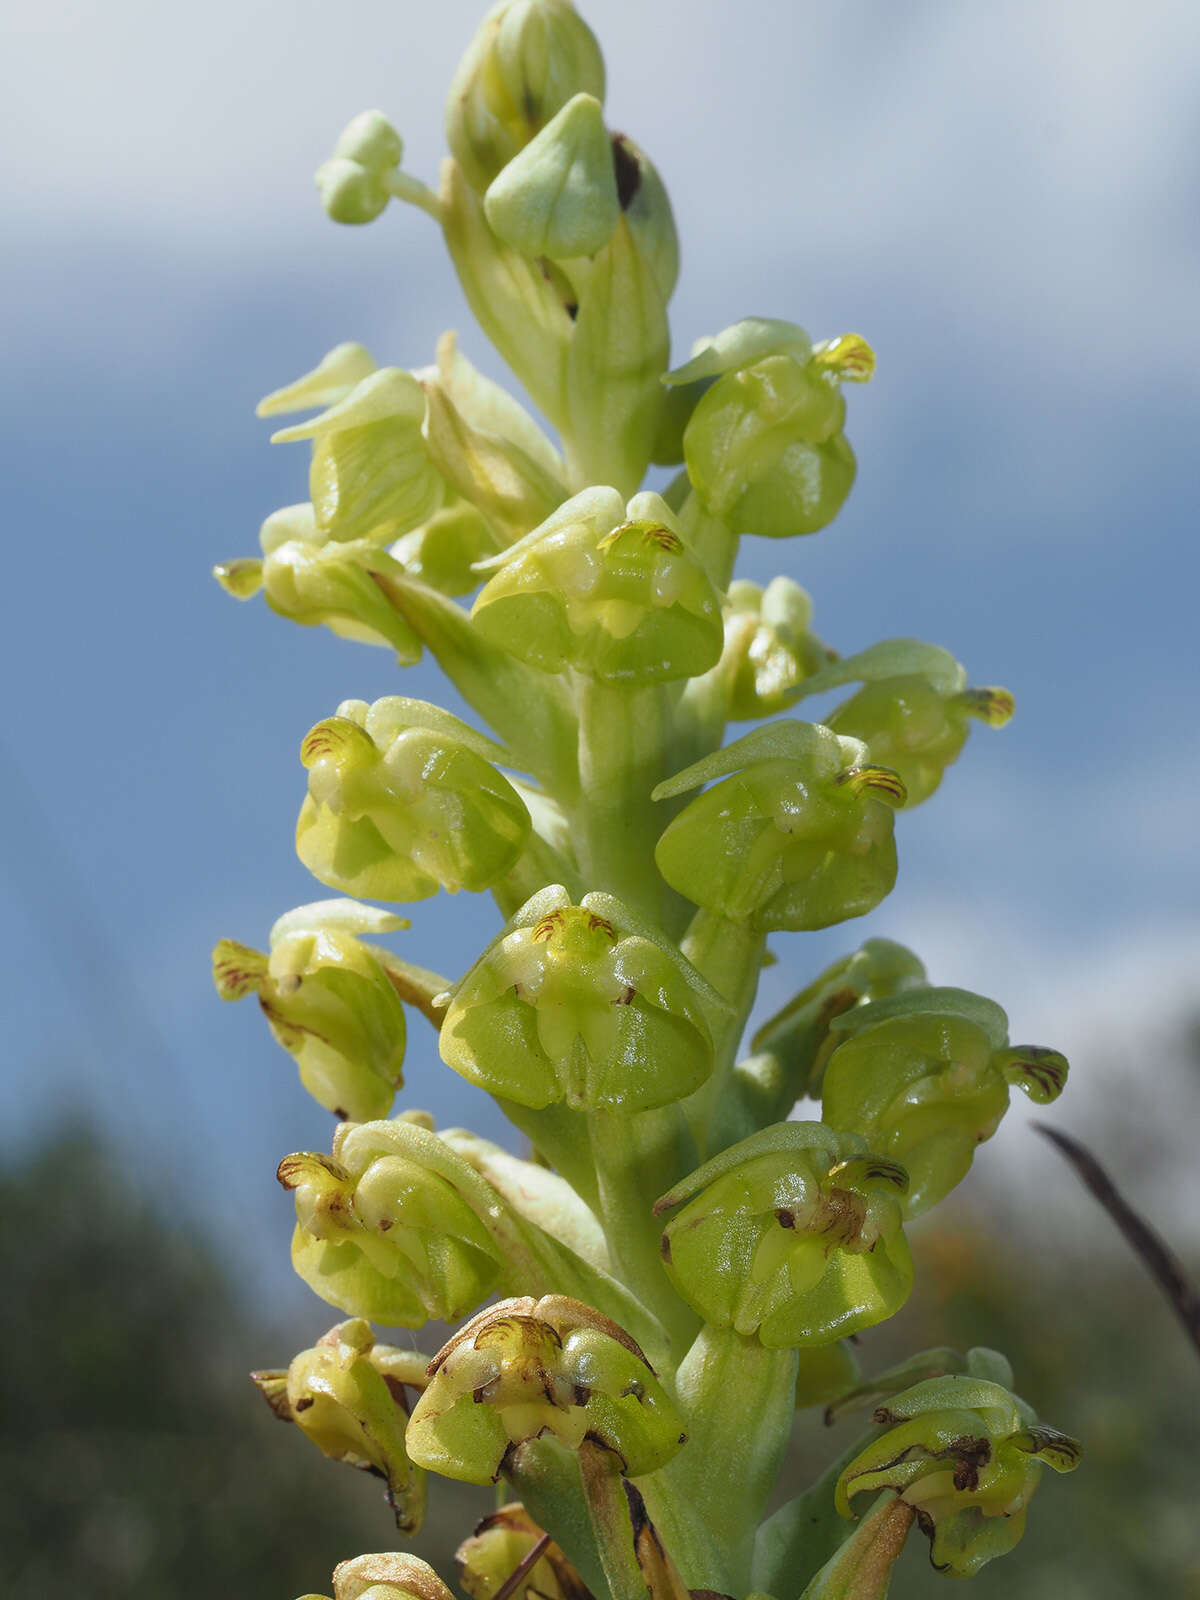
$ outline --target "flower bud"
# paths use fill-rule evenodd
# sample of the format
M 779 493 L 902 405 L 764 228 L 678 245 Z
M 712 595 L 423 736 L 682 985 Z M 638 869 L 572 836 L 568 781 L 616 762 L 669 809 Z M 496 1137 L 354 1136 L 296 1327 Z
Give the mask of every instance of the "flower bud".
M 376 1346 L 370 1324 L 358 1319 L 337 1325 L 318 1340 L 315 1347 L 296 1355 L 285 1374 L 255 1373 L 251 1375 L 277 1416 L 292 1422 L 329 1458 L 369 1472 L 385 1481 L 388 1502 L 403 1533 L 416 1534 L 422 1525 L 425 1503 L 425 1474 L 410 1463 L 404 1441 L 408 1410 L 404 1385 L 387 1379 L 388 1357 L 405 1355 L 386 1346 Z
M 575 95 L 582 93 L 604 100 L 605 70 L 598 43 L 569 0 L 501 0 L 483 20 L 451 83 L 446 112 L 446 130 L 449 147 L 475 189 L 482 192 Z
M 388 180 L 398 167 L 403 153 L 403 141 L 379 111 L 366 111 L 354 117 L 335 143 L 333 157 L 318 168 L 315 179 L 323 207 L 332 220 L 346 224 L 363 224 L 374 220 L 386 207 L 392 195 Z
M 898 1201 L 908 1179 L 897 1163 L 868 1153 L 865 1141 L 810 1122 L 780 1123 L 732 1146 L 684 1180 L 656 1204 L 656 1212 L 684 1205 L 665 1229 L 662 1248 L 666 1269 L 681 1296 L 710 1324 L 757 1337 L 767 1349 L 821 1346 L 884 1320 L 906 1302 L 914 1275 Z
M 926 970 L 917 957 L 901 945 L 885 939 L 871 939 L 852 954 L 837 961 L 765 1023 L 752 1040 L 752 1051 L 771 1053 L 783 1063 L 794 1098 L 818 1094 L 828 1056 L 842 1039 L 830 1032 L 832 1021 L 854 1008 L 924 983 Z
M 454 1600 L 452 1593 L 427 1563 L 407 1553 L 377 1553 L 363 1555 L 339 1564 L 333 1574 L 333 1600 Z M 327 1600 L 319 1596 L 304 1596 L 300 1600 Z
M 798 685 L 829 663 L 831 653 L 810 630 L 813 603 L 806 591 L 788 577 L 779 576 L 764 589 L 748 580 L 735 580 L 729 587 L 725 612 L 725 642 L 721 667 L 728 675 L 728 717 L 733 721 L 769 716 L 796 702 Z
M 505 1265 L 501 1253 L 467 1197 L 479 1180 L 433 1134 L 410 1123 L 342 1124 L 335 1135 L 332 1158 L 312 1153 L 293 1154 L 280 1163 L 278 1180 L 296 1195 L 297 1224 L 292 1243 L 292 1263 L 298 1275 L 319 1297 L 351 1315 L 397 1326 L 420 1328 L 427 1319 L 454 1321 L 472 1310 L 498 1286 Z
M 460 1585 L 471 1600 L 490 1600 L 505 1584 L 545 1536 L 519 1502 L 510 1502 L 480 1521 L 469 1538 L 458 1547 L 456 1563 Z M 512 1592 L 515 1600 L 593 1600 L 580 1575 L 568 1561 L 559 1547 L 551 1541 L 529 1568 L 518 1588 Z
M 595 255 L 604 247 L 616 226 L 620 211 L 612 149 L 599 100 L 590 94 L 576 94 L 502 170 L 487 190 L 483 205 L 490 226 L 503 241 L 522 255 L 562 260 Z
M 501 1300 L 460 1329 L 429 1365 L 430 1381 L 411 1417 L 406 1441 L 413 1461 L 447 1477 L 483 1484 L 497 1481 L 521 1445 L 548 1433 L 567 1449 L 578 1450 L 585 1440 L 612 1453 L 625 1476 L 636 1477 L 655 1471 L 674 1455 L 684 1439 L 681 1419 L 638 1345 L 619 1326 L 584 1304 L 561 1296 Z
M 625 506 L 615 489 L 595 488 L 580 493 L 509 550 L 480 565 L 495 570 L 475 602 L 471 618 L 483 638 L 543 671 L 558 672 L 570 666 L 589 676 L 627 683 L 661 682 L 704 673 L 719 657 L 722 634 L 719 601 L 703 568 L 683 544 L 675 518 L 657 494 L 640 494 Z
M 826 723 L 840 734 L 860 739 L 870 748 L 872 758 L 897 770 L 907 790 L 907 806 L 916 805 L 936 791 L 946 767 L 959 758 L 973 717 L 995 727 L 1003 726 L 1013 714 L 1013 697 L 1003 688 L 968 689 L 965 670 L 946 650 L 911 639 L 888 640 L 830 665 L 803 683 L 801 698 L 845 683 L 862 682 L 864 687 L 829 716 Z
M 369 707 L 361 701 L 344 702 L 337 714 L 312 728 L 302 745 L 301 759 L 309 771 L 309 790 L 297 826 L 297 852 L 319 881 L 348 893 L 404 901 L 427 898 L 441 888 L 482 890 L 506 876 L 520 856 L 531 828 L 528 813 L 517 792 L 491 763 L 507 759 L 502 748 L 439 708 L 401 697 L 386 697 Z
M 918 1525 L 931 1541 L 931 1563 L 937 1570 L 958 1577 L 971 1577 L 988 1561 L 1011 1550 L 1022 1537 L 1029 1502 L 1045 1467 L 1068 1473 L 1078 1464 L 1082 1449 L 1076 1440 L 1038 1423 L 1031 1408 L 1000 1385 L 967 1375 L 951 1375 L 924 1381 L 890 1399 L 874 1416 L 889 1429 L 850 1462 L 839 1477 L 835 1499 L 842 1516 L 852 1516 L 851 1502 L 858 1496 L 890 1488 L 915 1510 Z
M 658 868 L 669 885 L 698 905 L 764 930 L 819 928 L 869 911 L 891 891 L 896 875 L 892 807 L 903 799 L 903 790 L 894 772 L 866 763 L 866 747 L 817 725 L 785 720 L 759 728 L 661 784 L 652 792 L 655 800 L 674 797 L 715 778 L 726 778 L 691 802 L 668 826 L 655 850 Z
M 708 1008 L 722 1003 L 674 947 L 638 924 L 624 904 L 605 894 L 589 894 L 575 907 L 565 889 L 552 885 L 527 902 L 456 987 L 438 1038 L 442 1059 L 471 1083 L 534 1110 L 562 1101 L 577 1108 L 619 1107 L 630 1112 L 666 1105 L 689 1094 L 708 1077 L 714 1060 Z
M 381 540 L 393 539 L 428 519 L 442 502 L 445 484 L 428 457 L 421 430 L 426 410 L 422 386 L 412 374 L 397 368 L 382 368 L 362 380 L 345 397 L 309 421 L 281 430 L 272 436 L 272 442 L 315 441 L 309 485 L 317 526 L 336 540 L 352 540 L 372 535 Z
M 347 900 L 332 900 L 301 907 L 280 918 L 271 930 L 269 955 L 224 938 L 213 951 L 213 974 L 218 993 L 224 1000 L 236 1000 L 255 992 L 275 1039 L 295 1057 L 304 1087 L 322 1105 L 342 1119 L 364 1120 L 386 1116 L 403 1079 L 406 1030 L 404 1008 L 379 956 L 355 935 L 378 933 L 409 926 L 401 917 Z
M 691 482 L 709 509 L 735 532 L 782 537 L 814 532 L 834 519 L 853 483 L 856 462 L 842 431 L 846 410 L 839 383 L 869 378 L 874 362 L 865 343 L 854 334 L 814 348 L 801 328 L 766 319 L 748 319 L 717 336 L 681 368 L 670 374 L 667 381 L 682 384 L 713 375 L 718 379 L 698 402 L 684 435 L 685 458 Z
M 1061 1092 L 1069 1067 L 1062 1054 L 1040 1047 L 1008 1047 L 1006 1015 L 995 1003 L 961 990 L 920 986 L 847 1012 L 830 1023 L 832 1036 L 841 1040 L 829 1055 L 822 1087 L 823 1119 L 829 1126 L 859 1133 L 874 1148 L 903 1163 L 911 1176 L 904 1212 L 916 1217 L 950 1192 L 969 1170 L 976 1146 L 993 1135 L 1009 1105 L 1010 1084 L 1018 1084 L 1038 1104 L 1050 1103 Z

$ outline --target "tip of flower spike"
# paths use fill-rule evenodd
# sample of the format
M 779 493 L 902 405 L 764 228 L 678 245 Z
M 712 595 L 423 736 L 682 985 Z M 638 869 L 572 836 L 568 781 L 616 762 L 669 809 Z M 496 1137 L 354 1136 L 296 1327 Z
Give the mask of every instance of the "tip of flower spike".
M 874 376 L 877 358 L 872 348 L 861 335 L 847 334 L 816 344 L 813 353 L 813 363 L 843 382 L 867 382 Z

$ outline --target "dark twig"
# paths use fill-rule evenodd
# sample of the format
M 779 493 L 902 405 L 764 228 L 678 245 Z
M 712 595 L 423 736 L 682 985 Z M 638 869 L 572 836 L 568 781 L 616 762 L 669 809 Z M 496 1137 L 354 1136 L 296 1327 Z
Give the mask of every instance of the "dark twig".
M 545 1552 L 551 1541 L 549 1534 L 543 1533 L 492 1596 L 492 1600 L 507 1600 L 514 1594 Z
M 1179 1260 L 1151 1226 L 1129 1205 L 1103 1167 L 1083 1144 L 1060 1130 L 1036 1121 L 1033 1127 L 1055 1144 L 1074 1168 L 1086 1186 L 1108 1213 L 1160 1287 L 1196 1348 L 1200 1352 L 1200 1295 L 1187 1277 Z

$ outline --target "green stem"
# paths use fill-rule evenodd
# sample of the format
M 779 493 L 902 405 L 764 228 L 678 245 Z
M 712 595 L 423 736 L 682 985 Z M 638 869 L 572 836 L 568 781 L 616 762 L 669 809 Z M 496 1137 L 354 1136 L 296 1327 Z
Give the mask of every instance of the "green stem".
M 614 895 L 676 937 L 686 923 L 687 905 L 663 881 L 654 860 L 655 847 L 669 818 L 649 797 L 654 787 L 673 772 L 673 695 L 668 685 L 628 686 L 579 675 L 576 680 L 576 703 L 579 722 L 579 802 L 573 818 L 581 867 L 590 890 L 604 890 Z
M 647 1600 L 648 1586 L 638 1558 L 629 1506 L 617 1461 L 610 1451 L 585 1439 L 578 1452 L 581 1477 L 589 1516 L 611 1600 Z
M 777 1478 L 791 1431 L 798 1358 L 794 1350 L 766 1350 L 756 1338 L 705 1325 L 676 1373 L 676 1394 L 685 1419 L 689 1442 L 660 1473 L 661 1485 L 672 1497 L 692 1507 L 726 1557 L 738 1594 L 749 1587 L 754 1538 Z
M 730 1016 L 714 1037 L 715 1065 L 710 1078 L 684 1105 L 703 1158 L 730 1143 L 724 1136 L 722 1109 L 744 1029 L 756 996 L 766 937 L 743 922 L 731 920 L 720 913 L 702 909 L 696 912 L 681 945 L 683 954 L 732 1005 Z
M 697 1164 L 697 1153 L 678 1105 L 631 1115 L 613 1110 L 596 1110 L 586 1114 L 598 1193 L 597 1213 L 603 1226 L 614 1271 L 664 1326 L 678 1354 L 687 1348 L 696 1333 L 698 1319 L 677 1295 L 663 1267 L 661 1251 L 662 1227 L 653 1214 L 654 1201 Z
M 805 1588 L 800 1600 L 886 1600 L 895 1563 L 900 1554 L 915 1516 L 915 1509 L 889 1491 L 880 1496 L 852 1534 Z

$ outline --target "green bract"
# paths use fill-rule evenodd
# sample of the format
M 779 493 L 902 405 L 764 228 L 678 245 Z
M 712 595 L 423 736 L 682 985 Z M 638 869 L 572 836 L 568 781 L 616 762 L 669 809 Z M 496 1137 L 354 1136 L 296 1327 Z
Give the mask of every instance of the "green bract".
M 865 1142 L 853 1134 L 837 1134 L 817 1123 L 782 1124 L 727 1149 L 661 1198 L 656 1210 L 684 1206 L 666 1227 L 662 1249 L 669 1274 L 685 1298 L 709 1323 L 756 1336 L 768 1349 L 823 1345 L 879 1322 L 899 1309 L 911 1291 L 913 1274 L 898 1198 L 908 1184 L 903 1167 L 870 1153 Z
M 440 709 L 400 697 L 388 697 L 369 707 L 363 702 L 347 702 L 306 736 L 300 755 L 309 772 L 309 791 L 297 825 L 297 852 L 310 871 L 329 887 L 400 901 L 424 899 L 438 890 L 484 889 L 512 870 L 524 847 L 531 823 L 524 802 L 491 762 L 504 759 L 504 750 Z
M 656 851 L 657 866 L 668 883 L 698 905 L 765 929 L 818 929 L 871 910 L 893 887 L 896 870 L 892 807 L 903 802 L 903 788 L 893 771 L 868 764 L 866 747 L 817 725 L 782 721 L 755 731 L 656 787 L 654 799 L 666 799 L 733 772 L 688 805 L 663 834 Z
M 609 896 L 592 893 L 575 906 L 564 888 L 550 886 L 523 906 L 454 991 L 440 1033 L 441 1058 L 470 1081 L 524 1107 L 540 1108 L 563 1100 L 575 1107 L 616 1106 L 632 1111 L 664 1105 L 697 1089 L 712 1068 L 711 1014 L 721 1003 L 691 966 L 662 940 L 648 937 L 624 905 Z
M 496 1482 L 519 1446 L 548 1434 L 571 1450 L 590 1440 L 617 1458 L 625 1475 L 633 1477 L 652 1472 L 671 1458 L 683 1442 L 681 1419 L 638 1346 L 621 1328 L 583 1304 L 559 1295 L 536 1301 L 528 1297 L 503 1301 L 476 1316 L 442 1349 L 431 1364 L 429 1383 L 413 1413 L 406 1442 L 415 1462 L 450 1477 L 478 1483 Z
M 276 1040 L 296 1058 L 303 1084 L 319 1103 L 343 1119 L 365 1120 L 386 1115 L 401 1084 L 406 1038 L 404 1010 L 388 971 L 385 954 L 362 943 L 359 933 L 378 933 L 408 926 L 403 918 L 346 900 L 332 900 L 301 907 L 279 919 L 271 930 L 269 955 L 225 938 L 213 950 L 213 977 L 222 999 L 235 1000 L 255 992 Z
M 601 51 L 570 0 L 502 0 L 485 16 L 454 78 L 445 111 L 449 153 L 435 190 L 404 169 L 402 138 L 380 110 L 365 110 L 342 131 L 316 182 L 332 219 L 361 225 L 399 199 L 440 232 L 470 310 L 528 398 L 528 406 L 469 361 L 453 331 L 422 339 L 416 366 L 380 365 L 362 344 L 344 343 L 260 403 L 259 413 L 317 412 L 274 438 L 312 441 L 308 490 L 262 523 L 259 555 L 216 568 L 222 586 L 292 620 L 445 672 L 460 715 L 409 697 L 343 701 L 302 742 L 308 789 L 295 836 L 301 861 L 334 892 L 395 902 L 487 890 L 442 976 L 365 941 L 402 919 L 349 899 L 302 907 L 276 922 L 267 952 L 222 939 L 213 972 L 226 999 L 253 992 L 312 1095 L 342 1118 L 329 1155 L 300 1151 L 279 1165 L 297 1208 L 292 1261 L 313 1292 L 351 1317 L 283 1368 L 256 1374 L 265 1397 L 327 1454 L 382 1476 L 405 1534 L 420 1523 L 426 1470 L 483 1484 L 503 1478 L 516 1495 L 460 1545 L 460 1577 L 470 1600 L 884 1600 L 893 1565 L 915 1520 L 933 1537 L 935 1565 L 963 1575 L 1016 1541 L 1041 1464 L 1072 1465 L 1071 1444 L 1032 1422 L 996 1352 L 932 1350 L 864 1379 L 851 1341 L 905 1304 L 914 1276 L 902 1225 L 947 1193 L 997 1126 L 1015 1082 L 1043 1104 L 1060 1091 L 1067 1065 L 1054 1051 L 1011 1045 L 1001 1009 L 961 990 L 932 987 L 917 955 L 878 935 L 813 978 L 802 949 L 767 934 L 816 930 L 875 910 L 897 877 L 894 811 L 930 796 L 962 750 L 971 718 L 1001 725 L 1013 710 L 1006 690 L 972 688 L 944 648 L 901 637 L 841 657 L 813 633 L 813 600 L 791 572 L 757 583 L 735 576 L 742 535 L 809 535 L 834 519 L 855 479 L 843 385 L 872 377 L 875 356 L 857 334 L 817 343 L 793 320 L 751 316 L 698 343 L 672 371 L 669 312 L 681 250 L 667 188 L 635 138 L 608 127 Z M 492 1098 L 524 1140 L 523 1154 L 413 1110 L 387 1121 L 405 1058 L 408 1007 L 438 1035 L 423 1050 Z M 797 1408 L 824 1406 L 828 1420 L 873 1404 L 888 1433 L 850 1449 L 796 1499 L 777 1504 Z M 385 1552 L 337 1568 L 334 1600 L 451 1600 L 424 1563 Z M 367 1318 L 411 1328 L 470 1316 L 434 1359 L 375 1343 Z M 823 724 L 783 716 L 730 739 L 730 728 L 848 687 Z M 742 1045 L 765 965 L 793 997 Z M 804 1095 L 821 1099 L 822 1121 L 786 1122 Z M 650 462 L 683 469 L 652 491 L 643 484 Z M 696 112 L 681 85 L 676 128 Z
M 1077 1467 L 1082 1449 L 1074 1439 L 1037 1423 L 1033 1410 L 1002 1386 L 967 1375 L 951 1375 L 922 1382 L 892 1398 L 874 1414 L 889 1430 L 853 1460 L 838 1479 L 837 1502 L 842 1515 L 851 1515 L 851 1502 L 860 1494 L 892 1489 L 916 1511 L 917 1521 L 931 1541 L 930 1560 L 936 1569 L 960 1577 L 971 1576 L 990 1560 L 1014 1547 L 1024 1531 L 1027 1508 L 1045 1465 L 1062 1474 Z
M 831 1038 L 842 1038 L 828 1058 L 821 1091 L 825 1123 L 863 1136 L 873 1147 L 903 1163 L 911 1179 L 904 1209 L 915 1217 L 945 1196 L 968 1172 L 977 1145 L 993 1135 L 1009 1104 L 1010 1085 L 1017 1084 L 1038 1104 L 1047 1104 L 1060 1094 L 1069 1068 L 1062 1054 L 1042 1047 L 1008 1047 L 1006 1015 L 994 1003 L 960 990 L 917 987 L 847 1012 L 830 1023 Z
M 657 495 L 643 493 L 626 506 L 616 490 L 594 489 L 574 497 L 517 545 L 480 565 L 485 570 L 496 569 L 475 602 L 471 617 L 482 636 L 543 671 L 559 672 L 569 665 L 589 676 L 627 684 L 667 681 L 703 673 L 717 661 L 723 644 L 720 605 L 708 576 L 683 544 L 674 515 Z

